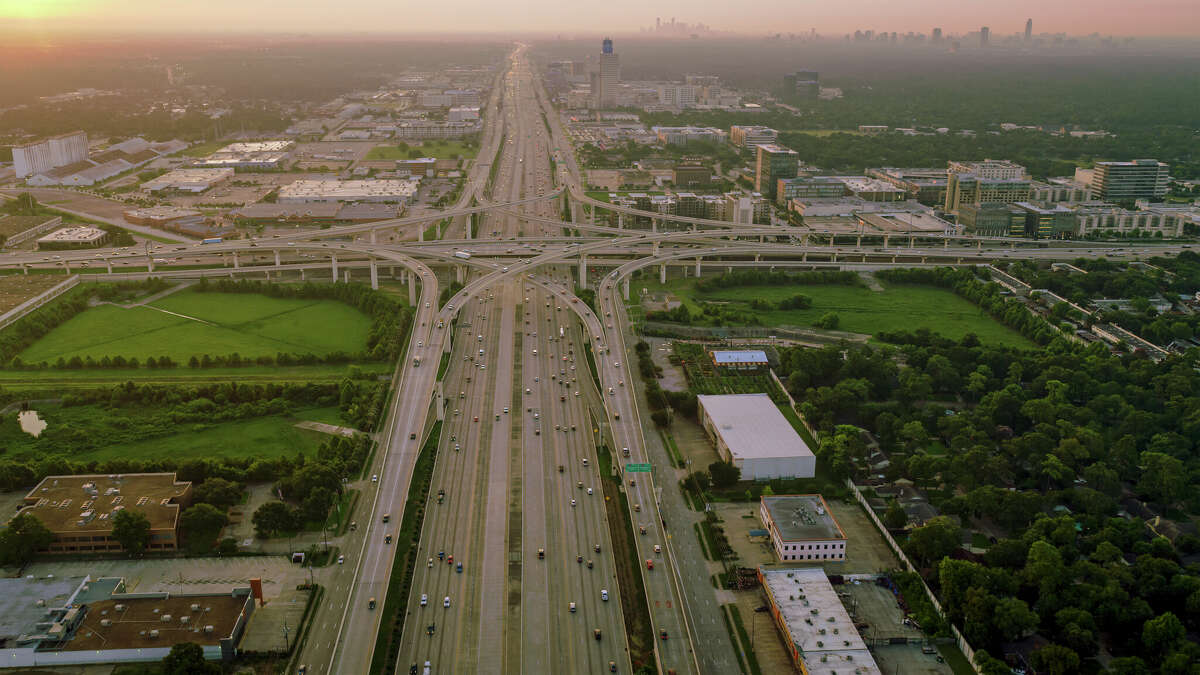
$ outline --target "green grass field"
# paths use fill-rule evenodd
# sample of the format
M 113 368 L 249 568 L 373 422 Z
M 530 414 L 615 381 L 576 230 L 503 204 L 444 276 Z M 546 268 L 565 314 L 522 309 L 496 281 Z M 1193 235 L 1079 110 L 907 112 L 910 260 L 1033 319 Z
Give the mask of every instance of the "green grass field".
M 164 421 L 161 408 L 110 408 L 92 405 L 63 407 L 54 405 L 37 408 L 39 415 L 48 424 L 40 439 L 20 430 L 15 413 L 6 415 L 0 421 L 0 447 L 5 447 L 7 457 L 18 459 L 39 458 L 44 455 L 59 452 L 74 461 L 105 461 L 115 459 L 145 460 L 168 456 L 177 461 L 194 458 L 234 458 L 241 457 L 272 458 L 287 455 L 312 454 L 326 437 L 322 433 L 295 428 L 295 424 L 300 420 L 331 421 L 338 413 L 336 408 L 315 408 L 299 409 L 290 414 L 211 423 L 189 423 L 174 425 Z M 85 445 L 77 444 L 82 437 L 90 440 Z
M 363 350 L 370 325 L 370 318 L 349 305 L 330 300 L 280 299 L 260 295 L 201 292 L 188 289 L 168 296 L 147 307 L 124 308 L 112 305 L 97 306 L 87 310 L 61 325 L 19 355 L 26 363 L 53 362 L 60 358 L 117 356 L 145 358 L 167 356 L 183 364 L 193 355 L 224 355 L 237 353 L 243 357 L 273 355 L 280 352 L 325 354 L 336 351 L 355 352 Z
M 184 433 L 104 447 L 71 456 L 76 461 L 103 461 L 121 458 L 145 459 L 167 455 L 178 461 L 196 458 L 231 458 L 250 457 L 268 459 L 299 454 L 312 455 L 326 435 L 294 427 L 296 419 L 288 417 L 265 417 L 206 425 L 189 426 Z
M 651 278 L 632 281 L 632 290 L 639 293 L 643 287 L 652 293 L 668 291 L 686 303 L 693 313 L 699 312 L 701 301 L 731 302 L 749 311 L 748 302 L 754 298 L 777 302 L 797 294 L 812 297 L 812 307 L 804 310 L 755 311 L 765 326 L 811 326 L 826 312 L 836 312 L 840 318 L 839 330 L 873 335 L 879 332 L 925 328 L 951 339 L 957 339 L 968 333 L 974 333 L 984 342 L 1030 349 L 1034 344 L 1018 333 L 995 321 L 976 306 L 947 290 L 925 286 L 909 285 L 884 286 L 882 293 L 863 287 L 832 285 L 754 286 L 728 288 L 710 293 L 696 293 L 692 281 L 684 279 L 670 280 L 664 286 Z
M 366 156 L 365 160 L 386 160 L 409 159 L 412 151 L 418 151 L 417 157 L 431 157 L 439 159 L 453 158 L 457 156 L 465 159 L 475 157 L 478 152 L 478 145 L 468 147 L 461 141 L 449 141 L 426 141 L 420 146 L 412 145 L 404 147 L 385 145 L 378 145 L 371 149 Z

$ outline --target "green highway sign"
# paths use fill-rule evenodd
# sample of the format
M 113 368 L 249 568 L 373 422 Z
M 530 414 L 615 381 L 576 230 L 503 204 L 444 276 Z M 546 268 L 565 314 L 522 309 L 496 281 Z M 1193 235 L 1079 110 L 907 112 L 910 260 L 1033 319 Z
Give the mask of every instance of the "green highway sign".
M 651 472 L 651 465 L 648 463 L 627 463 L 625 467 L 626 472 Z

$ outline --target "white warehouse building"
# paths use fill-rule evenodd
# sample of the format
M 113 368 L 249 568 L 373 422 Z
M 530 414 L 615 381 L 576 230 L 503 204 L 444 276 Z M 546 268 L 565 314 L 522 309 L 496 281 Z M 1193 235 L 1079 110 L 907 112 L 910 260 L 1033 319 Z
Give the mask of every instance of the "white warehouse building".
M 705 395 L 698 396 L 700 423 L 715 445 L 719 456 L 739 468 L 743 479 L 766 480 L 781 478 L 806 478 L 815 476 L 815 455 L 766 393 L 759 394 Z

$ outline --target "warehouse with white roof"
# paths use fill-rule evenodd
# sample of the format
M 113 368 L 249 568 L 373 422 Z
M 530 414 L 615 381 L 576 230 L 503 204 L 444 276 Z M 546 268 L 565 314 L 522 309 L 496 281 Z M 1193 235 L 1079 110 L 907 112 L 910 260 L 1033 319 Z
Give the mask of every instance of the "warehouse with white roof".
M 742 479 L 765 480 L 780 478 L 806 478 L 815 476 L 815 455 L 766 393 L 698 396 L 700 422 L 722 458 L 740 468 Z

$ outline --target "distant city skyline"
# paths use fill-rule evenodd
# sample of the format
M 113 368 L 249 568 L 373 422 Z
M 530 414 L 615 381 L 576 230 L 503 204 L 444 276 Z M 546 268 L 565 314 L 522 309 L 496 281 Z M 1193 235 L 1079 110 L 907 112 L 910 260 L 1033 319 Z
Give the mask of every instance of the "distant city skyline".
M 673 0 L 650 3 L 628 0 L 584 4 L 529 0 L 508 3 L 491 0 L 463 0 L 448 5 L 399 3 L 388 0 L 342 0 L 333 13 L 325 0 L 208 0 L 204 2 L 163 3 L 159 0 L 0 0 L 0 22 L 15 31 L 52 34 L 73 30 L 121 32 L 208 32 L 263 33 L 296 32 L 331 33 L 359 32 L 378 33 L 560 33 L 573 36 L 600 31 L 616 34 L 635 33 L 654 23 L 656 17 L 703 25 L 717 31 L 750 34 L 815 32 L 828 37 L 864 30 L 929 33 L 935 25 L 948 34 L 965 34 L 990 25 L 994 37 L 1023 34 L 1026 20 L 1032 17 L 1036 31 L 1077 35 L 1097 34 L 1127 36 L 1200 36 L 1200 4 L 1192 0 L 1145 0 L 1133 11 L 1125 0 L 1012 0 L 1004 4 L 942 0 L 907 0 L 901 3 L 881 4 L 872 0 L 846 0 L 836 3 L 798 2 L 791 0 L 762 0 L 738 4 Z

